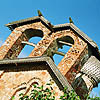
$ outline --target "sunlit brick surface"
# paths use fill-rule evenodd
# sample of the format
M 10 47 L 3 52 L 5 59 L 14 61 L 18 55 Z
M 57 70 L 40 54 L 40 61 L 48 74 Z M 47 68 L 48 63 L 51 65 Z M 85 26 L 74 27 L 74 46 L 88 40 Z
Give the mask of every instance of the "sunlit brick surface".
M 31 85 L 35 83 L 33 82 L 36 82 L 40 85 L 38 86 L 44 85 L 44 88 L 48 87 L 48 88 L 50 87 L 45 84 L 50 83 L 52 82 L 50 81 L 51 79 L 54 83 L 51 85 L 55 92 L 55 96 L 57 100 L 59 100 L 60 95 L 64 94 L 63 93 L 63 92 L 59 90 L 59 88 L 55 82 L 53 80 L 51 76 L 47 70 L 34 70 L 32 71 L 27 71 L 13 72 L 14 71 L 8 72 L 6 72 L 2 73 L 1 71 L 0 86 L 0 100 L 10 100 L 11 98 L 11 97 L 15 96 L 16 99 L 14 100 L 18 100 L 19 95 L 20 93 L 29 94 L 29 93 L 32 88 L 31 86 L 33 86 Z

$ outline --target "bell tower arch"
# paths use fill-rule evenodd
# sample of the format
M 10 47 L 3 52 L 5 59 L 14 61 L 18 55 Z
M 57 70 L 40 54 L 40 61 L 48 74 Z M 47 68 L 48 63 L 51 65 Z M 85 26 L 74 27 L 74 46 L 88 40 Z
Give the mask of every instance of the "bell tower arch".
M 94 87 L 100 82 L 100 78 L 99 74 L 96 75 L 98 76 L 94 76 L 94 73 L 96 72 L 99 73 L 100 69 L 99 63 L 100 58 L 99 54 L 98 47 L 95 42 L 94 42 L 85 34 L 76 27 L 73 23 L 69 23 L 58 25 L 53 25 L 48 21 L 41 15 L 39 16 L 38 16 L 30 18 L 23 20 L 18 21 L 7 24 L 6 23 L 7 28 L 8 26 L 12 32 L 5 42 L 0 48 L 0 59 L 13 59 L 17 58 L 20 53 L 24 47 L 25 45 L 29 45 L 34 46 L 34 48 L 28 57 L 35 57 L 48 56 L 52 58 L 53 59 L 54 54 L 62 55 L 63 57 L 57 67 L 63 76 L 65 76 L 68 81 L 73 87 L 78 95 L 80 95 L 83 99 L 84 97 L 84 95 L 89 93 L 92 89 Z M 32 43 L 28 42 L 30 38 L 35 37 L 35 36 L 43 38 L 36 44 Z M 65 53 L 61 52 L 58 51 L 58 49 L 63 47 L 63 45 L 67 45 L 71 47 L 68 51 L 67 53 L 65 49 Z M 96 62 L 97 63 L 93 62 L 93 66 L 92 65 L 91 62 L 94 58 Z M 91 71 L 92 67 L 96 70 L 93 72 Z M 87 66 L 90 65 L 91 65 L 91 66 Z

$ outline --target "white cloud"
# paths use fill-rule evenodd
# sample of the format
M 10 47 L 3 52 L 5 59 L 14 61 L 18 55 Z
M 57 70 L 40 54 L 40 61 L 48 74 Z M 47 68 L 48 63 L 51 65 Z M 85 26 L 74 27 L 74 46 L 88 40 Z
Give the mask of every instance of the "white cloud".
M 3 40 L 3 39 L 0 38 L 0 45 L 1 47 L 4 41 Z
M 93 97 L 97 96 L 97 92 L 96 92 L 92 90 L 92 91 L 90 95 L 92 97 Z
M 21 52 L 18 57 L 19 58 L 23 58 L 27 57 L 27 54 Z

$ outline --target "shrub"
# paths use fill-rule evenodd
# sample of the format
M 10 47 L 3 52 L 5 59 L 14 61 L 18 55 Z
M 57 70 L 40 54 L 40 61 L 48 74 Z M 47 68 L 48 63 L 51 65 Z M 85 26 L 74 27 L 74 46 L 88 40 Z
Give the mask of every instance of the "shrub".
M 23 94 L 24 93 L 19 94 L 19 98 L 21 98 L 18 100 L 56 100 L 55 97 L 55 93 L 51 85 L 52 84 L 46 84 L 50 86 L 50 88 L 45 88 L 45 90 L 43 86 L 38 86 L 36 83 L 35 85 L 34 83 L 33 88 L 30 93 L 31 94 L 27 95 Z M 76 94 L 74 90 L 73 90 L 69 92 L 65 92 L 67 91 L 67 87 L 65 87 L 63 91 L 65 93 L 61 96 L 60 97 L 59 99 L 62 100 L 81 100 L 79 96 Z M 85 100 L 100 100 L 100 97 L 98 97 L 90 98 L 89 96 L 85 97 L 88 98 Z M 16 97 L 12 97 L 12 100 L 16 99 L 14 98 Z

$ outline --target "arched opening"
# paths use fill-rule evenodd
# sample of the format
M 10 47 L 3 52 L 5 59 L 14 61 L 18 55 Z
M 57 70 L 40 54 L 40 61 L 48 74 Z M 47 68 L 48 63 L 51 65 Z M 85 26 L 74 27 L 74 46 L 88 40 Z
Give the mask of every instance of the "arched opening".
M 37 37 L 35 36 L 40 37 L 42 38 L 43 36 L 43 31 L 42 31 L 38 29 L 34 29 L 30 28 L 31 29 L 26 29 L 24 32 L 29 39 L 33 37 Z
M 18 58 L 23 58 L 28 57 L 30 53 L 31 53 L 34 48 L 34 46 L 28 45 L 26 44 L 19 55 Z M 29 41 L 29 43 L 32 43 L 36 45 L 41 39 L 41 37 L 32 37 Z
M 58 38 L 57 41 L 58 49 L 58 53 L 56 54 L 54 54 L 53 59 L 56 65 L 58 65 L 63 58 L 64 56 L 72 46 L 73 44 L 74 46 L 74 41 L 72 37 L 68 36 L 64 36 L 66 37 Z
M 24 58 L 29 56 L 29 55 L 35 47 L 36 44 L 37 46 L 37 44 L 41 39 L 43 36 L 43 32 L 40 30 L 32 29 L 29 29 L 25 30 L 23 34 L 25 34 L 29 40 L 28 42 L 24 41 L 22 41 L 22 44 L 25 45 L 18 57 L 19 58 Z

